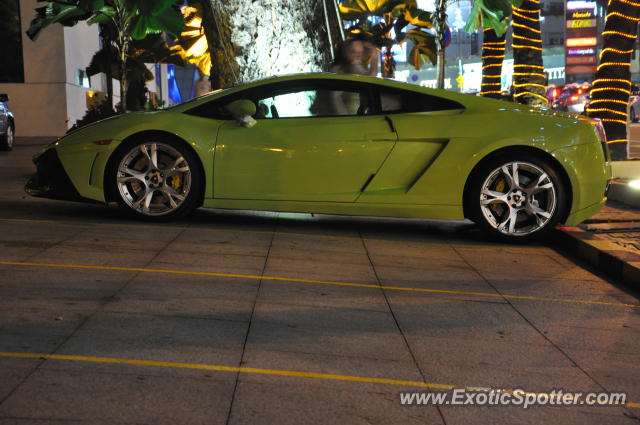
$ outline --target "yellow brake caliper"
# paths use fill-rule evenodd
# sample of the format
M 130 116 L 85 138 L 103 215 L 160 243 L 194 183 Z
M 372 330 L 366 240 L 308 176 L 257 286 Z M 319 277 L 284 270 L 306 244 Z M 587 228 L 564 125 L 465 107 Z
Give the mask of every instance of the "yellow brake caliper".
M 182 176 L 180 175 L 175 175 L 171 177 L 171 186 L 175 191 L 179 193 L 182 186 Z

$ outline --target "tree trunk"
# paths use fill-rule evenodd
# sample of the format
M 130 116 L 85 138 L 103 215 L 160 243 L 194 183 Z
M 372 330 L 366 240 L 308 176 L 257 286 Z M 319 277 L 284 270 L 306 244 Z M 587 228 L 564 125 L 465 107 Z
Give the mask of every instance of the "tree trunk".
M 513 38 L 512 45 L 514 53 L 514 80 L 513 84 L 515 91 L 514 98 L 517 102 L 537 106 L 548 106 L 548 101 L 546 97 L 546 80 L 542 58 L 542 45 L 540 25 L 540 0 L 524 0 L 520 8 L 512 6 L 512 32 Z
M 637 33 L 637 23 L 640 17 L 640 4 L 633 2 L 625 2 L 614 0 L 608 4 L 605 29 L 603 33 L 603 49 L 600 54 L 600 62 L 592 88 L 590 106 L 587 112 L 592 117 L 600 118 L 604 126 L 611 155 L 613 160 L 624 160 L 628 158 L 627 121 L 628 117 L 627 108 L 630 92 L 630 59 Z
M 445 32 L 447 15 L 446 10 L 447 5 L 445 0 L 438 0 L 436 10 L 436 19 L 437 23 L 436 28 L 438 52 L 437 53 L 437 83 L 436 87 L 439 89 L 444 89 L 445 65 Z
M 493 29 L 489 28 L 485 28 L 483 32 L 482 69 L 482 77 L 481 90 L 480 94 L 485 97 L 500 99 L 502 93 L 501 88 L 501 71 L 505 55 L 506 39 L 506 33 L 499 38 Z
M 212 88 L 228 87 L 233 84 L 270 76 L 290 73 L 320 71 L 326 67 L 330 58 L 322 4 L 316 0 L 270 0 L 259 2 L 249 2 L 242 0 L 203 0 L 204 14 L 203 24 L 212 55 Z

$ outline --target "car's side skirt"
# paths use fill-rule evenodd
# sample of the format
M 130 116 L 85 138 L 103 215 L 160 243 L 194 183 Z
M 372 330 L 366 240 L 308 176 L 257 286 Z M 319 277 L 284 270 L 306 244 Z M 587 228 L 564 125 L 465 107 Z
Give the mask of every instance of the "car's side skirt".
M 253 210 L 300 213 L 309 213 L 391 217 L 457 220 L 464 219 L 462 205 L 423 205 L 407 204 L 351 203 L 309 202 L 282 201 L 239 200 L 219 199 L 205 199 L 203 206 L 209 208 Z

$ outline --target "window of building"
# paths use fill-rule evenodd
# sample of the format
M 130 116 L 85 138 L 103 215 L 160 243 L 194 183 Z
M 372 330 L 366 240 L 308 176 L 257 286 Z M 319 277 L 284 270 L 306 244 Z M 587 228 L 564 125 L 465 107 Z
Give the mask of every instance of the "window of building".
M 24 83 L 24 72 L 21 29 L 19 0 L 2 0 L 0 3 L 0 38 L 2 45 L 0 49 L 0 83 Z
M 83 87 L 87 88 L 91 88 L 91 83 L 90 78 L 87 74 L 85 69 L 77 69 L 76 76 L 76 84 Z

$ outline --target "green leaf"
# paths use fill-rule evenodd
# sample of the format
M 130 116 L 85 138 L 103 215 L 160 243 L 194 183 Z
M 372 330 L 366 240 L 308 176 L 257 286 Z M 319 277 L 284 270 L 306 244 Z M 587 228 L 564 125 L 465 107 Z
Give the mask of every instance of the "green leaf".
M 93 17 L 86 22 L 90 25 L 96 23 L 101 24 L 112 24 L 114 19 L 116 15 L 116 11 L 114 8 L 105 5 L 99 9 L 97 9 Z
M 421 43 L 422 44 L 415 44 L 409 53 L 408 58 L 408 62 L 412 64 L 417 71 L 428 62 L 429 60 L 433 66 L 437 63 L 437 58 L 435 42 L 431 47 L 430 45 Z

